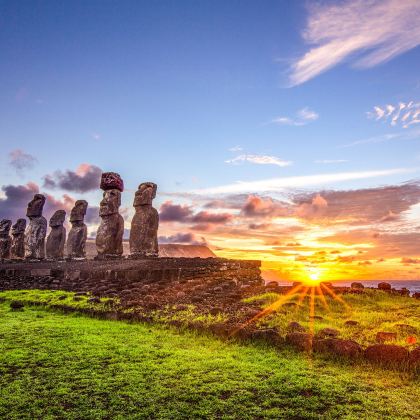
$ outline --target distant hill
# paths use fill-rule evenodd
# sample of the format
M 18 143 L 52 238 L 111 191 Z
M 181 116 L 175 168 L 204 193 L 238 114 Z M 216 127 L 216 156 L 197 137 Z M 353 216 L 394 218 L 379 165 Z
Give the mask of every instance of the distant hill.
M 208 247 L 201 245 L 168 244 L 160 244 L 159 247 L 159 255 L 162 257 L 186 257 L 193 258 L 197 257 L 202 258 L 215 258 L 217 257 Z M 95 243 L 94 239 L 88 239 L 86 245 L 86 253 L 88 258 L 92 258 L 97 255 Z M 127 240 L 123 242 L 124 255 L 129 255 L 129 244 Z

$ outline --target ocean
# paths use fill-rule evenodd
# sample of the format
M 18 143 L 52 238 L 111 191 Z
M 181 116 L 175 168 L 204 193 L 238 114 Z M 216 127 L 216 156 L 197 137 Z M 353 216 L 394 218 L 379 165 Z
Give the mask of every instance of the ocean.
M 356 282 L 360 282 L 366 287 L 372 287 L 376 288 L 379 283 L 384 282 L 390 283 L 392 287 L 397 289 L 406 288 L 410 291 L 410 295 L 417 292 L 420 292 L 420 280 L 368 280 L 364 281 L 354 280 L 349 281 L 347 280 L 340 280 L 338 281 L 333 281 L 332 284 L 339 286 L 346 286 L 350 287 L 351 283 Z M 280 286 L 290 286 L 293 282 L 283 281 L 278 281 Z

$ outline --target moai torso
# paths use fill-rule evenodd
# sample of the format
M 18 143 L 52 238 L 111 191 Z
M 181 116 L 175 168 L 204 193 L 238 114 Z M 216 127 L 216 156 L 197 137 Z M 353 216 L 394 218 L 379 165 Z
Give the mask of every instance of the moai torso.
M 137 257 L 158 256 L 158 241 L 157 236 L 159 221 L 159 216 L 157 210 L 152 207 L 152 201 L 156 195 L 157 185 L 150 182 L 140 184 L 138 190 L 136 191 L 133 205 L 135 209 L 135 214 L 132 220 L 129 240 L 130 248 L 130 252 L 132 256 Z
M 9 234 L 12 223 L 11 220 L 4 219 L 0 221 L 0 260 L 7 259 L 11 258 L 10 257 L 11 245 L 11 238 Z
M 35 194 L 33 200 L 28 204 L 27 215 L 30 221 L 25 233 L 25 259 L 44 259 L 45 255 L 45 240 L 47 229 L 47 220 L 42 216 L 42 212 L 45 201 L 45 197 L 40 194 Z
M 70 258 L 85 258 L 86 254 L 85 251 L 85 247 L 87 236 L 87 228 L 84 222 L 84 217 L 86 213 L 88 205 L 87 201 L 83 200 L 78 200 L 71 211 L 70 218 L 70 223 L 73 225 L 69 233 L 67 241 L 67 256 Z
M 48 236 L 46 244 L 46 252 L 47 258 L 52 259 L 64 258 L 64 248 L 66 236 L 66 230 L 63 226 L 66 214 L 64 210 L 57 210 L 51 218 L 49 223 L 51 230 Z
M 17 220 L 15 224 L 12 227 L 11 259 L 23 259 L 25 254 L 24 239 L 25 232 L 26 226 L 26 219 L 21 218 Z
M 104 189 L 103 198 L 100 204 L 100 213 L 101 221 L 97 232 L 96 241 L 96 245 L 99 259 L 104 258 L 120 256 L 123 254 L 123 247 L 122 242 L 124 230 L 124 220 L 119 213 L 119 207 L 121 204 L 121 193 L 123 189 L 123 182 L 119 175 L 114 173 L 103 173 L 101 183 L 101 188 Z

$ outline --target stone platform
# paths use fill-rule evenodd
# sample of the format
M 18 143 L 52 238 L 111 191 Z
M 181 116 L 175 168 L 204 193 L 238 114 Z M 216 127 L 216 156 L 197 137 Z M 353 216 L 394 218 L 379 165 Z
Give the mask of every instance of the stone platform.
M 239 287 L 254 286 L 263 284 L 260 270 L 261 262 L 254 260 L 236 260 L 216 258 L 146 258 L 137 260 L 125 259 L 98 261 L 93 260 L 75 261 L 10 262 L 0 264 L 0 290 L 33 289 L 56 289 L 79 292 L 89 292 L 101 296 L 119 296 L 122 291 L 126 293 L 130 290 L 137 292 L 143 289 L 145 285 L 165 286 L 171 283 L 217 283 L 221 281 L 232 281 Z

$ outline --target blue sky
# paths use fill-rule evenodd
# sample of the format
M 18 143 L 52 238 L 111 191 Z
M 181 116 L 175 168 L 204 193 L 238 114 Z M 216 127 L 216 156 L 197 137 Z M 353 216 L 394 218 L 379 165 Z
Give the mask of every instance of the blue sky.
M 420 167 L 420 127 L 417 123 L 420 97 L 419 2 L 407 0 L 332 2 L 273 1 L 4 1 L 0 2 L 0 142 L 3 152 L 0 158 L 1 185 L 24 185 L 31 181 L 60 201 L 64 193 L 98 203 L 101 191 L 91 189 L 83 193 L 57 188 L 50 190 L 43 188 L 43 177 L 59 171 L 75 171 L 82 162 L 121 173 L 127 188 L 122 204 L 131 207 L 132 193 L 141 181 L 158 182 L 160 192 L 224 192 L 224 187 L 244 181 L 243 193 L 264 193 L 267 180 L 290 177 L 290 188 L 305 189 L 305 178 L 296 183 L 296 177 L 312 176 L 307 189 L 354 189 L 394 184 L 418 178 Z M 18 170 L 11 153 L 17 150 L 21 153 L 16 158 L 21 164 Z M 157 207 L 168 198 L 162 195 L 157 200 Z M 331 174 L 318 180 L 318 174 Z

